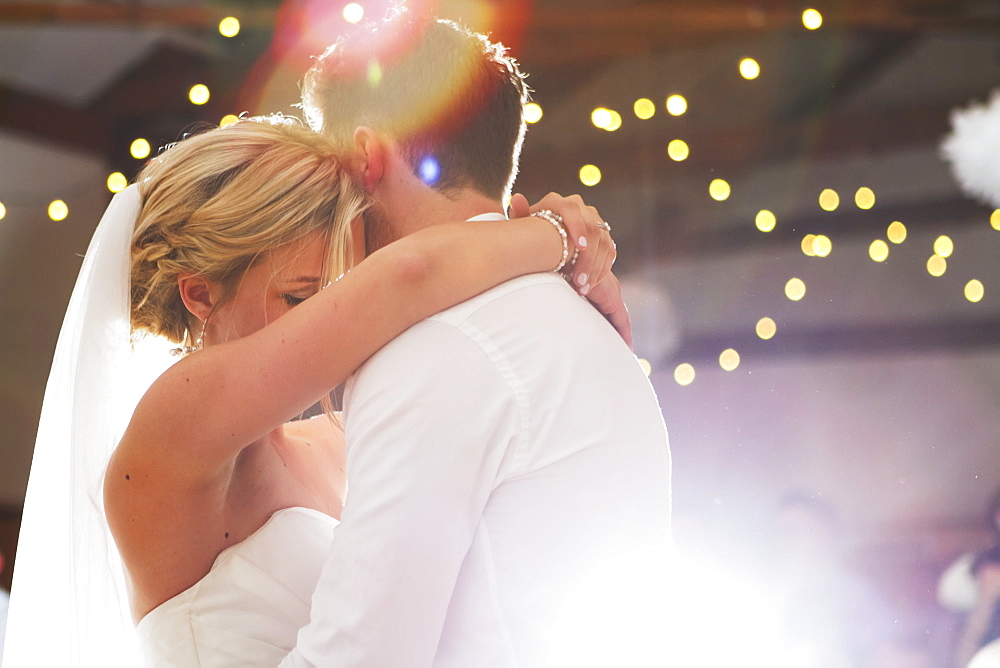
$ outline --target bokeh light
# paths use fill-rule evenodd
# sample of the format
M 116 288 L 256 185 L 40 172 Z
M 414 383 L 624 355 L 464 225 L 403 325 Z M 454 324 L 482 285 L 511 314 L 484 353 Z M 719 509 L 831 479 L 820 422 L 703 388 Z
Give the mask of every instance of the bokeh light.
M 785 294 L 788 299 L 792 301 L 799 301 L 804 298 L 806 291 L 806 285 L 800 278 L 792 278 L 785 284 Z
M 728 182 L 722 179 L 714 179 L 709 186 L 709 193 L 712 198 L 718 201 L 723 201 L 729 198 L 731 194 L 731 188 Z
M 218 29 L 220 34 L 225 37 L 230 38 L 239 34 L 241 28 L 239 20 L 235 17 L 230 16 L 222 19 L 219 24 Z
M 941 235 L 935 240 L 933 248 L 935 253 L 943 258 L 947 258 L 951 256 L 954 250 L 954 245 L 952 239 L 946 235 Z
M 872 260 L 876 262 L 883 262 L 889 257 L 889 246 L 884 240 L 878 239 L 872 242 L 869 247 L 869 255 Z
M 679 385 L 684 386 L 690 385 L 695 379 L 696 373 L 694 367 L 688 363 L 682 363 L 675 368 L 674 375 L 674 379 Z
M 719 357 L 719 363 L 722 369 L 726 371 L 732 371 L 739 367 L 740 361 L 740 357 L 738 353 L 735 349 L 730 348 L 722 352 Z
M 776 217 L 774 213 L 766 209 L 758 212 L 755 221 L 756 227 L 763 232 L 769 232 L 775 229 L 776 225 Z
M 342 15 L 345 21 L 354 24 L 359 23 L 364 17 L 364 9 L 359 3 L 350 3 L 344 6 Z
M 677 94 L 671 94 L 666 100 L 666 108 L 669 114 L 673 116 L 680 116 L 687 112 L 688 106 L 688 102 L 684 96 Z
M 594 126 L 601 129 L 606 129 L 612 122 L 612 118 L 611 110 L 603 107 L 598 107 L 593 110 L 591 114 L 591 121 Z
M 816 235 L 812 234 L 806 234 L 803 238 L 800 244 L 801 249 L 804 254 L 810 257 L 815 257 L 814 244 Z
M 990 221 L 991 227 L 996 230 L 1000 231 L 1000 209 L 997 209 L 992 213 Z
M 824 189 L 819 196 L 819 206 L 825 211 L 835 211 L 839 206 L 840 202 L 840 198 L 837 192 L 832 189 Z
M 900 244 L 904 242 L 907 236 L 907 228 L 901 221 L 894 221 L 887 227 L 887 237 L 889 241 L 895 244 Z
M 966 285 L 964 289 L 965 298 L 969 301 L 975 303 L 980 302 L 984 296 L 984 287 L 981 281 L 972 278 Z
M 652 371 L 652 367 L 651 363 L 647 360 L 643 358 L 638 358 L 638 362 L 642 370 L 646 377 L 650 376 Z
M 594 186 L 600 183 L 602 177 L 600 169 L 596 166 L 591 164 L 587 164 L 580 168 L 579 173 L 579 177 L 582 184 L 588 186 Z
M 62 221 L 68 217 L 69 210 L 67 205 L 62 199 L 58 199 L 51 202 L 48 207 L 48 214 L 51 220 L 56 221 Z
M 603 128 L 607 131 L 611 132 L 615 131 L 621 127 L 622 123 L 622 117 L 617 111 L 613 110 L 608 110 L 610 115 L 610 119 L 607 125 Z
M 827 235 L 816 235 L 813 240 L 813 254 L 818 257 L 828 257 L 832 251 L 832 241 Z
M 534 102 L 532 102 L 525 105 L 523 112 L 525 121 L 530 124 L 533 124 L 539 122 L 543 116 L 543 111 L 540 105 Z
M 239 121 L 239 117 L 234 114 L 226 114 L 220 121 L 220 127 L 226 127 L 235 124 Z
M 810 8 L 803 11 L 802 16 L 802 22 L 805 27 L 810 30 L 815 30 L 821 27 L 823 23 L 823 16 L 818 10 Z
M 934 254 L 928 260 L 926 266 L 928 273 L 933 276 L 938 277 L 943 276 L 947 269 L 947 260 L 940 255 Z
M 873 208 L 876 200 L 874 191 L 867 187 L 861 187 L 856 191 L 855 198 L 855 203 L 860 209 L 869 210 Z
M 6 209 L 5 205 L 1 202 L 0 203 L 0 220 L 2 220 L 6 215 Z
M 753 80 L 759 77 L 761 70 L 759 63 L 752 58 L 745 58 L 739 62 L 739 70 L 742 77 L 748 80 Z
M 196 105 L 202 105 L 208 102 L 210 98 L 210 92 L 207 86 L 203 84 L 195 84 L 189 91 L 188 97 L 191 102 Z
M 148 141 L 143 138 L 135 139 L 130 146 L 130 154 L 137 159 L 145 159 L 150 155 L 151 147 Z
M 428 155 L 422 159 L 418 166 L 419 175 L 422 182 L 429 186 L 434 186 L 438 181 L 441 174 L 441 170 L 439 162 L 432 156 Z
M 656 107 L 652 100 L 645 98 L 640 98 L 635 101 L 633 108 L 635 114 L 637 118 L 644 120 L 650 119 L 655 115 Z
M 667 151 L 668 155 L 672 160 L 680 162 L 686 160 L 690 154 L 690 150 L 688 144 L 684 141 L 679 139 L 675 139 L 668 144 Z
M 775 336 L 777 329 L 776 323 L 771 317 L 763 317 L 756 324 L 755 330 L 758 337 L 763 340 L 769 340 Z
M 126 188 L 128 184 L 128 181 L 124 174 L 120 172 L 114 172 L 107 177 L 107 186 L 110 192 L 115 193 L 120 192 Z

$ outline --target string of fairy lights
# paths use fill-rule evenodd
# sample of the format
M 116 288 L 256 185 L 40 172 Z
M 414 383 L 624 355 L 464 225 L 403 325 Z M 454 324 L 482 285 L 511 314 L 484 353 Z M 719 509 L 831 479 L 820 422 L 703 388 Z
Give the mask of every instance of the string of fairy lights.
M 902 221 L 893 221 L 888 226 L 883 238 L 874 239 L 869 246 L 868 253 L 871 260 L 878 263 L 886 262 L 890 253 L 890 244 L 899 245 L 907 239 L 907 228 Z M 933 250 L 926 263 L 926 270 L 932 277 L 942 277 L 947 270 L 948 259 L 954 251 L 954 242 L 948 235 L 941 235 L 934 241 Z M 833 252 L 833 241 L 825 234 L 806 234 L 801 241 L 801 251 L 808 257 L 826 258 Z M 616 131 L 624 124 L 621 113 L 611 108 L 597 107 L 591 113 L 590 121 L 596 128 L 610 132 Z M 688 112 L 688 100 L 680 93 L 670 93 L 664 101 L 665 111 L 676 118 Z M 667 143 L 666 154 L 674 162 L 682 162 L 690 156 L 691 148 L 682 138 L 676 138 Z M 773 340 L 779 327 L 773 317 L 763 316 L 754 325 L 755 335 L 764 341 Z M 805 298 L 807 288 L 804 279 L 792 277 L 784 285 L 784 295 L 789 301 L 798 302 Z M 639 98 L 633 102 L 633 113 L 640 122 L 654 118 L 658 107 L 650 98 Z M 762 72 L 760 63 L 752 57 L 743 57 L 737 64 L 740 75 L 749 82 L 758 79 Z M 579 168 L 579 180 L 584 186 L 593 187 L 601 183 L 603 176 L 598 165 L 586 164 Z M 720 202 L 728 200 L 733 190 L 726 180 L 717 178 L 710 181 L 708 191 L 709 197 Z M 696 367 L 688 361 L 675 366 L 673 377 L 680 386 L 687 386 L 695 381 Z M 823 189 L 818 198 L 819 207 L 826 212 L 836 211 L 841 205 L 841 196 L 835 189 Z M 854 195 L 854 203 L 860 210 L 872 210 L 876 203 L 876 194 L 870 187 L 859 187 Z M 755 226 L 762 233 L 772 232 L 777 226 L 777 216 L 771 210 L 763 209 L 755 216 Z M 735 371 L 741 364 L 739 352 L 732 347 L 719 353 L 718 364 L 724 371 Z M 970 279 L 964 286 L 964 298 L 973 303 L 981 302 L 985 295 L 985 287 L 980 279 Z M 811 32 L 823 26 L 822 12 L 812 8 L 803 9 L 801 17 L 803 26 Z M 543 118 L 543 109 L 533 102 L 526 110 L 526 121 L 536 124 Z M 1000 232 L 1000 208 L 990 216 L 990 226 Z M 648 376 L 653 369 L 647 360 L 640 359 L 640 363 Z

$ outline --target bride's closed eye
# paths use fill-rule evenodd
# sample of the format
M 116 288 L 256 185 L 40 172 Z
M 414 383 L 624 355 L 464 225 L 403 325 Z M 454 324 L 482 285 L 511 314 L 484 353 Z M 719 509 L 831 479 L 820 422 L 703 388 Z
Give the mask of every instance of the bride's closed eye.
M 297 306 L 316 293 L 302 295 L 296 295 L 287 293 L 282 295 L 282 299 L 291 307 Z

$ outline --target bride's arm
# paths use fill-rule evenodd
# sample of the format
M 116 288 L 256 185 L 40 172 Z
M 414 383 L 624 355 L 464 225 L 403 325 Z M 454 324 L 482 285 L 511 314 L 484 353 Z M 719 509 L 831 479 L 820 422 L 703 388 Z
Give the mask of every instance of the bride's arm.
M 160 377 L 141 400 L 115 457 L 117 464 L 140 464 L 150 473 L 195 481 L 212 479 L 225 472 L 241 449 L 307 408 L 349 376 L 375 351 L 416 322 L 516 276 L 553 269 L 563 254 L 562 238 L 551 223 L 536 217 L 511 220 L 445 223 L 417 232 L 379 250 L 338 281 L 252 335 L 205 349 L 180 361 Z M 606 236 L 574 202 L 550 200 L 550 208 L 563 215 L 574 239 L 584 231 L 594 244 Z M 405 382 L 406 369 L 400 369 L 400 381 Z

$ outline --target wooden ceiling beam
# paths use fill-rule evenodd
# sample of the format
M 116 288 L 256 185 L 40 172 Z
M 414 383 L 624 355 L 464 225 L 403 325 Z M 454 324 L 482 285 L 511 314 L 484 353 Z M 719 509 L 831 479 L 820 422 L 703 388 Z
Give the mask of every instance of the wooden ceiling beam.
M 46 98 L 0 84 L 0 129 L 49 143 L 61 145 L 85 152 L 103 155 L 108 144 L 109 134 L 107 125 L 95 114 L 50 100 Z

